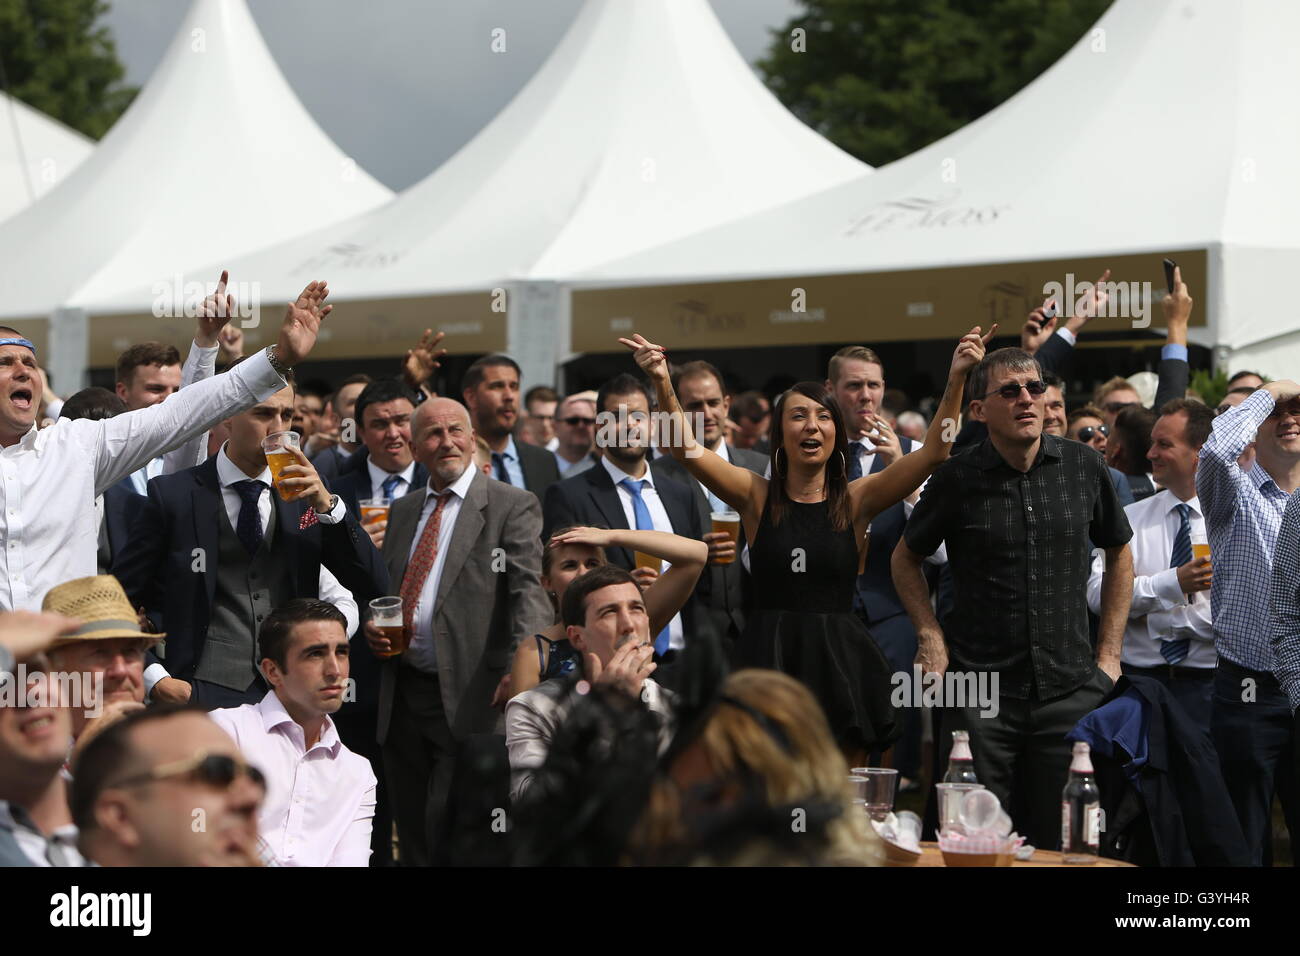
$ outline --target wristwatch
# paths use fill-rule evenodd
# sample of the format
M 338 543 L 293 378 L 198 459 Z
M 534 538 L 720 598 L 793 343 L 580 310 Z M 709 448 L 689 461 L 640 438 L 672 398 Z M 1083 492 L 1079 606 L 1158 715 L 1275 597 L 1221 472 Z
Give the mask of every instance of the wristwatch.
M 331 514 L 338 505 L 340 499 L 337 494 L 332 494 L 327 508 L 322 511 L 317 511 L 317 514 Z
M 278 358 L 277 345 L 273 344 L 265 348 L 266 356 L 274 371 L 283 378 L 292 372 L 292 366 L 283 364 Z

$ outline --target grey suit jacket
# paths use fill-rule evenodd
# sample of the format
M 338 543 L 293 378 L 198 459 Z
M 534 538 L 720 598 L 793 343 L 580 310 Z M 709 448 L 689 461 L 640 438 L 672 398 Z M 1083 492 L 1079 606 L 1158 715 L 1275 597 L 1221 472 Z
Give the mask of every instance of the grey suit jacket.
M 742 530 L 735 561 L 729 565 L 708 565 L 697 586 L 696 593 L 707 607 L 718 634 L 735 638 L 744 632 L 746 608 L 750 599 L 748 591 L 748 575 L 739 558 L 744 546 L 744 535 Z M 654 473 L 679 481 L 692 489 L 702 531 L 711 531 L 711 507 L 708 497 L 696 479 L 673 457 L 666 455 L 654 460 L 650 465 Z M 727 445 L 731 462 L 761 476 L 765 473 L 770 458 L 749 450 Z
M 457 741 L 476 733 L 493 733 L 501 715 L 490 704 L 497 684 L 508 669 L 517 642 L 547 627 L 553 620 L 553 610 L 540 585 L 542 515 L 537 496 L 476 472 L 457 516 L 437 591 L 433 629 L 439 672 L 439 686 L 448 723 Z M 393 502 L 382 553 L 395 588 L 400 588 L 426 496 L 423 487 Z M 378 740 L 385 741 L 392 713 L 399 657 L 383 661 L 380 686 Z

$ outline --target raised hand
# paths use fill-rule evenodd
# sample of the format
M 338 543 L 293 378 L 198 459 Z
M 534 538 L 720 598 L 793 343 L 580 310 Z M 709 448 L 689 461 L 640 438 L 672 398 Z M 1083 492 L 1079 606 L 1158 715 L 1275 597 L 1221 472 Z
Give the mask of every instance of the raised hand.
M 618 341 L 633 351 L 636 364 L 653 380 L 669 380 L 669 365 L 666 358 L 666 350 L 661 346 L 651 343 L 637 332 L 630 338 L 620 337 Z
M 218 336 L 234 315 L 236 303 L 233 295 L 227 294 L 228 270 L 223 270 L 215 290 L 205 298 L 199 307 L 196 323 L 195 341 L 200 347 L 211 348 L 218 345 Z
M 322 320 L 332 311 L 332 305 L 322 305 L 328 294 L 327 282 L 321 281 L 311 281 L 304 289 L 295 302 L 289 304 L 277 343 L 278 358 L 284 365 L 293 366 L 305 359 L 315 345 Z
M 1073 317 L 1079 321 L 1080 326 L 1100 314 L 1109 297 L 1108 293 L 1102 289 L 1102 285 L 1108 280 L 1112 270 L 1106 269 L 1093 285 L 1092 292 L 1084 300 L 1082 305 Z
M 1174 285 L 1175 291 L 1171 293 L 1167 292 L 1161 302 L 1163 315 L 1167 325 L 1180 325 L 1185 327 L 1189 321 L 1194 303 L 1188 293 L 1186 284 L 1181 280 L 1181 268 L 1175 265 L 1174 274 Z
M 588 545 L 599 547 L 609 547 L 612 543 L 612 532 L 607 529 L 600 529 L 585 527 L 576 527 L 552 536 L 548 546 L 554 548 L 566 544 Z
M 217 338 L 221 348 L 221 356 L 224 361 L 229 363 L 243 356 L 244 334 L 240 327 L 228 324 L 219 331 Z
M 0 613 L 0 646 L 7 648 L 16 660 L 21 661 L 32 655 L 42 652 L 61 636 L 75 631 L 82 623 L 79 619 L 55 613 L 20 610 Z
M 653 644 L 637 644 L 630 641 L 616 651 L 607 665 L 602 667 L 598 657 L 590 653 L 586 654 L 587 678 L 595 686 L 612 688 L 634 700 L 638 700 L 645 680 L 658 667 L 653 661 Z
M 902 457 L 902 451 L 901 442 L 894 430 L 883 417 L 871 413 L 867 419 L 872 428 L 865 436 L 872 445 L 875 453 L 881 457 L 886 466 Z
M 434 373 L 440 366 L 440 359 L 447 354 L 447 349 L 438 347 L 445 334 L 441 331 L 435 335 L 427 328 L 420 342 L 414 349 L 408 351 L 403 362 L 402 373 L 404 379 L 411 388 L 417 390 L 432 377 Z
M 950 370 L 950 377 L 963 377 L 984 358 L 986 346 L 996 332 L 998 325 L 995 323 L 986 334 L 981 335 L 981 326 L 976 326 L 960 340 L 955 350 Z
M 1026 322 L 1021 331 L 1021 348 L 1033 356 L 1050 337 L 1056 329 L 1057 323 L 1057 317 L 1054 313 L 1049 319 L 1047 315 L 1049 308 L 1055 304 L 1055 300 L 1050 298 L 1044 301 L 1043 305 L 1033 310 L 1029 315 Z

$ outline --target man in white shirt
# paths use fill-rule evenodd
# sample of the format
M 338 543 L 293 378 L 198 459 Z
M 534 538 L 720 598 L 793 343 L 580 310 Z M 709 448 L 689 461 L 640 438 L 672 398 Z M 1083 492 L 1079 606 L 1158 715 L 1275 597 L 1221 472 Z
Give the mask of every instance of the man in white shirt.
M 1215 412 L 1200 402 L 1177 398 L 1165 405 L 1152 431 L 1152 443 L 1148 454 L 1155 478 L 1165 489 L 1124 508 L 1134 534 L 1131 544 L 1135 568 L 1133 599 L 1122 647 L 1122 670 L 1124 674 L 1154 677 L 1166 686 L 1197 724 L 1209 734 L 1213 683 L 1217 663 L 1209 591 L 1212 579 L 1211 558 L 1193 556 L 1192 543 L 1206 541 L 1205 523 L 1196 489 L 1195 477 L 1200 450 L 1211 430 Z M 1104 562 L 1097 551 L 1088 585 L 1088 600 L 1093 613 L 1099 613 Z
M 383 552 L 394 587 L 401 599 L 409 648 L 398 654 L 372 620 L 364 625 L 370 648 L 383 660 L 379 696 L 378 731 L 403 865 L 427 865 L 439 856 L 441 829 L 458 752 L 474 735 L 499 733 L 500 714 L 494 706 L 508 697 L 508 667 L 519 639 L 530 638 L 553 620 L 554 613 L 540 586 L 541 512 L 534 494 L 486 476 L 473 465 L 475 434 L 465 407 L 450 399 L 433 398 L 419 406 L 411 423 L 416 456 L 431 476 L 425 493 L 407 495 L 392 504 Z
M 280 866 L 366 866 L 370 855 L 371 827 L 375 811 L 377 781 L 368 761 L 344 746 L 330 717 L 343 703 L 349 672 L 349 644 L 343 615 L 333 605 L 313 599 L 296 599 L 271 613 L 259 633 L 263 675 L 272 688 L 259 703 L 212 711 L 211 718 L 235 740 L 244 756 L 265 775 L 267 789 L 259 817 L 259 832 Z
M 582 674 L 571 679 L 551 679 L 514 697 L 506 707 L 506 739 L 511 769 L 511 800 L 518 800 L 528 789 L 546 759 L 556 731 L 566 715 L 571 701 L 573 679 L 581 679 L 598 688 L 605 688 L 626 696 L 660 717 L 660 752 L 671 741 L 672 695 L 649 677 L 655 670 L 648 617 L 640 589 L 629 573 L 612 565 L 603 565 L 579 577 L 565 592 L 562 611 L 568 637 L 583 661 Z
M 94 501 L 100 493 L 150 460 L 285 387 L 281 373 L 308 356 L 314 346 L 321 321 L 333 307 L 322 303 L 329 291 L 324 282 L 312 282 L 288 309 L 277 343 L 226 373 L 180 391 L 166 402 L 101 421 L 61 420 L 39 432 L 35 421 L 42 388 L 34 346 L 14 329 L 0 326 L 0 538 L 5 542 L 0 557 L 0 609 L 37 609 L 48 589 L 61 582 L 95 574 L 98 525 Z

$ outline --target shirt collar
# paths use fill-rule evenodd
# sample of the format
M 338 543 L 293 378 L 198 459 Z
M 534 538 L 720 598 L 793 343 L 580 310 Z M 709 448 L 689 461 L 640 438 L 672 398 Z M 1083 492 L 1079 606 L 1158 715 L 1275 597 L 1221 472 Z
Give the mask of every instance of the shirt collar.
M 1272 491 L 1288 498 L 1268 473 L 1262 467 L 1256 459 L 1248 473 L 1249 479 L 1259 492 L 1264 493 L 1266 490 L 1265 485 L 1272 485 Z
M 251 479 L 229 458 L 226 448 L 228 443 L 224 443 L 218 453 L 216 465 L 219 481 L 222 488 L 228 488 L 241 481 L 254 480 L 261 481 L 269 488 L 272 484 L 271 473 L 268 465 L 257 477 Z
M 506 458 L 517 462 L 519 459 L 516 446 L 512 434 L 507 436 L 507 442 L 505 447 L 500 453 Z
M 426 486 L 426 505 L 429 498 L 436 498 L 449 492 L 464 500 L 472 483 L 475 474 L 478 470 L 472 459 L 463 472 L 444 492 L 440 493 L 433 488 L 431 478 L 430 484 Z
M 1165 498 L 1161 505 L 1164 514 L 1176 513 L 1178 506 L 1184 504 L 1189 505 L 1190 513 L 1198 517 L 1202 516 L 1198 496 L 1194 496 L 1186 501 L 1181 501 L 1171 490 L 1163 489 L 1158 492 L 1156 496 Z
M 730 463 L 731 461 L 730 453 L 728 443 L 724 440 L 720 442 L 716 453 L 721 459 Z
M 980 467 L 986 470 L 992 469 L 1000 465 L 1011 467 L 996 449 L 990 438 L 986 438 L 977 447 L 974 453 L 974 460 Z M 1062 459 L 1062 439 L 1043 433 L 1040 439 L 1038 450 L 1029 470 L 1032 471 L 1040 465 L 1045 458 Z
M 641 479 L 635 478 L 612 463 L 607 455 L 601 457 L 601 462 L 617 487 L 623 480 L 630 480 L 634 482 L 646 482 L 650 488 L 654 488 L 653 473 L 648 464 Z
M 279 727 L 287 725 L 298 725 L 287 712 L 274 689 L 271 689 L 256 706 L 262 718 L 264 730 L 269 734 Z M 341 743 L 334 725 L 330 717 L 325 715 L 321 733 L 317 742 L 311 749 L 322 747 L 330 751 L 331 757 L 337 757 Z M 305 733 L 299 728 L 303 734 L 305 739 Z
M 383 483 L 392 473 L 405 480 L 410 486 L 413 478 L 415 466 L 414 460 L 399 472 L 390 473 L 377 466 L 373 459 L 367 456 L 367 466 L 371 480 L 372 491 L 377 494 L 381 491 Z

